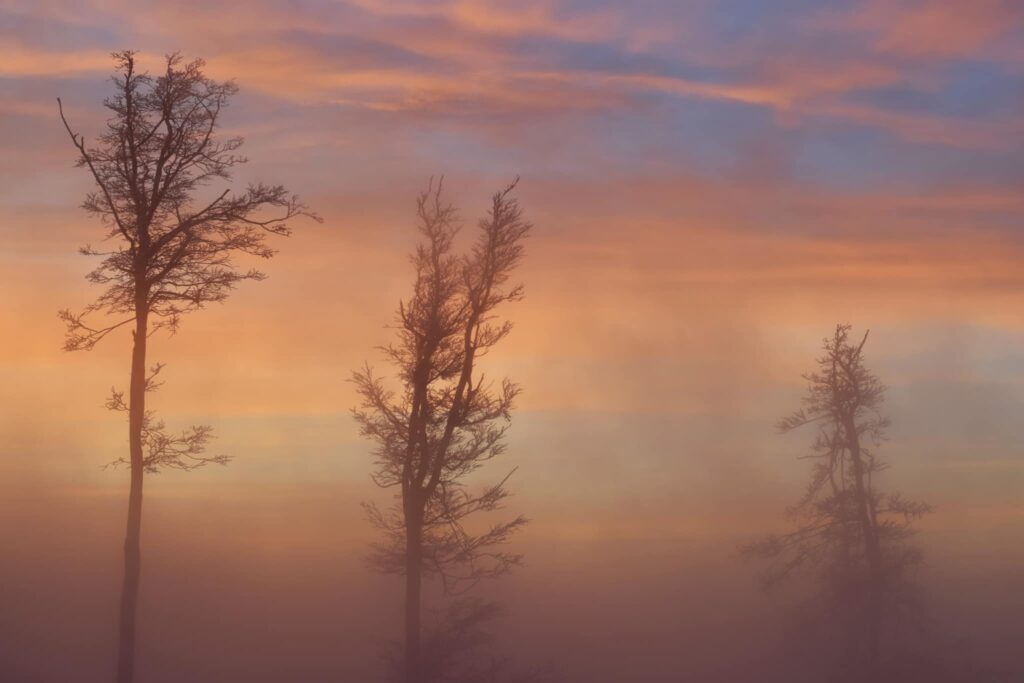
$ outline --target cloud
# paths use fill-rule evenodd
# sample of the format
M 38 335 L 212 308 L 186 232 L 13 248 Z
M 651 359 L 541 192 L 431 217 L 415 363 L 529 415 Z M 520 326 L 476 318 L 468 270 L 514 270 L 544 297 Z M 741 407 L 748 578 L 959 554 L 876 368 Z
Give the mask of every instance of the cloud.
M 88 73 L 102 73 L 110 70 L 111 62 L 109 51 L 90 50 L 64 51 L 37 49 L 19 42 L 6 41 L 0 42 L 0 77 L 48 77 L 67 76 Z
M 727 48 L 710 32 L 688 49 L 639 39 L 659 26 L 657 12 L 638 20 L 608 6 L 535 1 L 512 6 L 481 0 L 457 0 L 422 3 L 357 0 L 333 5 L 303 3 L 288 13 L 272 3 L 255 3 L 241 16 L 228 8 L 206 2 L 153 8 L 157 21 L 130 21 L 123 39 L 128 47 L 139 41 L 155 55 L 175 48 L 207 56 L 212 75 L 238 78 L 246 89 L 306 106 L 325 104 L 380 113 L 497 123 L 548 115 L 622 114 L 650 104 L 651 95 L 719 102 L 772 111 L 778 128 L 796 127 L 812 121 L 885 130 L 904 143 L 991 150 L 1020 135 L 1020 122 L 967 121 L 933 112 L 906 112 L 851 97 L 864 89 L 909 85 L 942 88 L 942 76 L 919 62 L 934 55 L 903 54 L 898 47 L 943 46 L 945 58 L 966 57 L 1011 27 L 1020 11 L 1006 3 L 987 0 L 965 9 L 956 4 L 920 3 L 895 8 L 889 3 L 867 2 L 842 12 L 822 12 L 773 30 L 789 32 L 770 41 L 749 33 Z M 105 49 L 50 50 L 10 39 L 0 47 L 0 73 L 20 77 L 81 76 L 110 69 Z M 50 3 L 69 21 L 61 3 Z M 700 21 L 700 12 L 690 12 L 689 21 Z M 119 6 L 104 6 L 103 12 L 116 12 Z
M 889 2 L 885 0 L 866 0 L 849 9 L 823 13 L 814 22 L 819 27 L 838 32 L 856 32 L 868 34 L 872 46 L 877 52 L 915 59 L 950 59 L 988 55 L 990 47 L 997 43 L 1000 38 L 1019 28 L 1024 17 L 1024 7 L 1011 0 L 976 0 L 968 3 L 919 0 L 912 2 Z
M 416 2 L 384 0 L 347 0 L 348 4 L 385 17 L 440 18 L 463 29 L 483 34 L 505 36 L 539 35 L 571 40 L 588 41 L 606 39 L 613 35 L 621 19 L 609 10 L 576 12 L 560 16 L 558 2 L 531 0 L 510 5 L 492 0 L 445 0 L 430 2 Z
M 408 290 L 412 197 L 430 173 L 447 172 L 469 226 L 494 186 L 521 171 L 524 207 L 537 224 L 523 271 L 529 297 L 509 312 L 518 327 L 489 369 L 524 383 L 523 409 L 535 417 L 577 411 L 579 420 L 615 422 L 615 447 L 628 452 L 630 419 L 657 413 L 666 423 L 707 421 L 738 433 L 735 451 L 761 444 L 751 425 L 772 422 L 779 394 L 794 388 L 821 335 L 838 318 L 876 327 L 906 323 L 923 344 L 932 320 L 983 321 L 1001 329 L 1018 329 L 1022 297 L 1019 172 L 1009 157 L 1021 128 L 1012 120 L 962 119 L 929 106 L 911 112 L 851 96 L 859 91 L 912 86 L 944 92 L 943 60 L 896 53 L 858 29 L 780 21 L 766 37 L 747 33 L 728 45 L 696 20 L 685 32 L 706 34 L 697 47 L 669 42 L 651 27 L 672 23 L 660 15 L 622 17 L 597 7 L 539 4 L 367 2 L 252 4 L 243 12 L 215 3 L 178 3 L 131 15 L 113 39 L 92 33 L 107 15 L 81 12 L 79 37 L 63 48 L 29 33 L 0 43 L 0 71 L 14 88 L 0 102 L 5 120 L 2 198 L 11 211 L 3 226 L 6 305 L 0 310 L 0 326 L 22 332 L 6 340 L 6 370 L 19 381 L 0 400 L 23 424 L 17 444 L 41 440 L 62 453 L 69 440 L 48 435 L 47 418 L 87 414 L 103 425 L 74 456 L 92 467 L 121 442 L 123 430 L 99 406 L 108 385 L 123 385 L 125 337 L 88 356 L 63 356 L 55 311 L 93 296 L 80 279 L 89 267 L 73 250 L 98 228 L 75 210 L 88 180 L 70 167 L 72 158 L 50 105 L 58 79 L 84 133 L 100 131 L 109 49 L 136 45 L 152 70 L 165 48 L 205 56 L 211 76 L 238 79 L 243 92 L 226 114 L 225 124 L 249 138 L 239 178 L 286 182 L 328 219 L 326 225 L 301 227 L 268 267 L 270 281 L 241 289 L 226 304 L 188 318 L 176 339 L 154 338 L 153 350 L 168 366 L 169 383 L 154 401 L 175 426 L 197 416 L 225 429 L 225 448 L 262 444 L 261 463 L 287 457 L 295 443 L 333 477 L 331 445 L 353 436 L 345 412 L 354 399 L 344 379 L 386 339 L 394 305 Z M 889 132 L 858 169 L 863 137 L 844 135 L 863 128 Z M 651 438 L 636 461 L 654 467 L 668 440 Z M 540 457 L 555 457 L 550 432 L 534 442 Z M 822 140 L 829 151 L 806 162 L 805 152 Z M 857 175 L 845 184 L 825 182 L 830 173 Z M 927 156 L 922 147 L 950 149 L 949 156 Z M 710 447 L 694 436 L 693 449 Z

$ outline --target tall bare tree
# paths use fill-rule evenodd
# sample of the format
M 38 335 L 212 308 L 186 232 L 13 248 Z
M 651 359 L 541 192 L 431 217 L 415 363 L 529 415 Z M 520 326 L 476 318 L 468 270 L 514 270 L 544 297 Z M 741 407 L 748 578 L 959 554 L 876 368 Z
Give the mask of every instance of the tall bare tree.
M 824 353 L 817 361 L 817 370 L 803 376 L 809 385 L 802 408 L 779 421 L 779 431 L 786 432 L 807 426 L 817 427 L 811 454 L 804 456 L 814 462 L 809 484 L 800 502 L 786 512 L 798 528 L 788 534 L 773 536 L 749 546 L 746 551 L 774 562 L 762 579 L 769 588 L 797 570 L 807 568 L 818 570 L 832 608 L 845 625 L 846 667 L 857 680 L 878 680 L 881 640 L 885 615 L 906 605 L 913 594 L 910 583 L 911 570 L 921 562 L 919 552 L 907 542 L 913 533 L 911 522 L 930 510 L 928 505 L 904 500 L 899 494 L 883 494 L 876 485 L 876 475 L 888 466 L 876 455 L 890 421 L 879 412 L 886 387 L 864 364 L 863 352 L 868 333 L 857 343 L 849 340 L 850 325 L 837 325 L 832 337 L 824 339 Z
M 381 570 L 405 575 L 404 679 L 409 683 L 423 683 L 430 680 L 421 648 L 421 594 L 424 575 L 439 577 L 446 594 L 462 593 L 481 579 L 499 576 L 521 561 L 519 557 L 500 548 L 527 521 L 521 517 L 474 532 L 465 526 L 469 516 L 498 509 L 509 494 L 506 484 L 511 473 L 493 485 L 474 492 L 466 484 L 465 477 L 504 451 L 504 438 L 519 387 L 506 379 L 495 385 L 480 372 L 477 362 L 512 330 L 510 321 L 496 321 L 497 307 L 522 298 L 522 287 L 508 283 L 523 254 L 523 241 L 531 229 L 512 195 L 518 180 L 493 196 L 489 214 L 479 222 L 476 242 L 466 255 L 454 251 L 459 224 L 455 208 L 442 200 L 442 183 L 433 184 L 418 198 L 417 211 L 421 241 L 411 258 L 416 273 L 412 296 L 398 305 L 396 341 L 383 349 L 396 372 L 398 389 L 392 390 L 367 367 L 352 376 L 362 401 L 354 413 L 363 435 L 375 442 L 376 485 L 398 489 L 395 505 L 386 511 L 366 504 L 369 520 L 383 531 L 384 540 L 375 547 L 372 559 Z
M 128 398 L 114 391 L 107 407 L 128 413 L 129 451 L 126 461 L 131 474 L 121 602 L 117 682 L 128 683 L 133 679 L 136 636 L 136 606 L 141 572 L 140 545 L 144 473 L 168 466 L 189 469 L 222 459 L 202 456 L 211 431 L 204 425 L 172 436 L 146 407 L 146 392 L 155 388 L 159 365 L 147 372 L 147 339 L 160 328 L 174 333 L 183 314 L 223 300 L 240 281 L 264 279 L 258 269 L 240 269 L 235 256 L 243 254 L 265 259 L 275 254 L 266 242 L 267 235 L 289 235 L 288 220 L 300 215 L 314 216 L 282 186 L 250 185 L 242 192 L 209 189 L 215 181 L 230 181 L 232 169 L 246 160 L 238 154 L 243 139 L 218 135 L 221 113 L 237 90 L 234 82 L 216 82 L 203 75 L 204 61 L 185 62 L 177 53 L 166 57 L 163 73 L 154 77 L 138 69 L 134 51 L 115 52 L 114 94 L 103 102 L 109 113 L 105 132 L 92 144 L 72 129 L 58 100 L 62 121 L 78 153 L 77 166 L 88 169 L 97 187 L 84 200 L 83 208 L 107 227 L 103 249 L 84 246 L 81 253 L 102 258 L 86 279 L 105 288 L 98 298 L 81 312 L 61 311 L 60 316 L 67 325 L 65 350 L 89 350 L 113 331 L 129 325 L 134 333 Z M 94 323 L 96 315 L 111 316 Z

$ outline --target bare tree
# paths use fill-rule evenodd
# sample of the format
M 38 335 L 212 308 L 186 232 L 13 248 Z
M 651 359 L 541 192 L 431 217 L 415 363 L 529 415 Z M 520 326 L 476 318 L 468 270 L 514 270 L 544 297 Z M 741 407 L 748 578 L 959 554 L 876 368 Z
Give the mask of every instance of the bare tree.
M 500 548 L 526 521 L 522 516 L 473 533 L 465 521 L 476 513 L 498 510 L 508 495 L 508 476 L 480 491 L 469 490 L 465 477 L 504 451 L 504 438 L 519 388 L 507 379 L 495 385 L 478 370 L 478 361 L 513 329 L 510 321 L 497 322 L 495 312 L 501 304 L 521 299 L 522 287 L 508 282 L 523 253 L 522 241 L 531 230 L 512 194 L 518 180 L 493 196 L 489 214 L 479 222 L 476 242 L 468 254 L 458 255 L 453 246 L 460 225 L 454 207 L 442 201 L 442 183 L 433 184 L 418 197 L 417 210 L 422 240 L 412 256 L 416 279 L 411 299 L 398 304 L 397 341 L 383 349 L 397 373 L 398 391 L 391 389 L 367 367 L 352 375 L 362 403 L 353 413 L 364 436 L 376 442 L 374 482 L 383 488 L 397 487 L 396 504 L 386 511 L 366 504 L 369 520 L 383 532 L 384 540 L 375 547 L 372 559 L 380 570 L 405 575 L 404 678 L 411 683 L 426 682 L 421 645 L 421 588 L 424 575 L 439 577 L 446 594 L 460 594 L 482 579 L 499 576 L 520 562 L 521 557 Z
M 172 436 L 146 407 L 145 394 L 155 388 L 159 365 L 147 372 L 147 339 L 160 328 L 174 333 L 183 314 L 223 300 L 240 281 L 264 279 L 257 269 L 241 269 L 234 260 L 239 253 L 265 259 L 275 253 L 265 242 L 268 235 L 288 236 L 287 220 L 300 215 L 315 217 L 282 186 L 251 185 L 241 192 L 207 190 L 214 181 L 229 181 L 232 169 L 246 160 L 238 154 L 243 139 L 217 135 L 221 113 L 237 90 L 233 82 L 216 82 L 203 75 L 203 61 L 185 62 L 177 53 L 166 57 L 164 72 L 156 78 L 137 69 L 134 51 L 115 52 L 114 94 L 103 102 L 110 113 L 104 133 L 91 145 L 70 127 L 58 98 L 62 121 L 78 153 L 77 166 L 88 169 L 97 188 L 86 197 L 83 208 L 106 226 L 105 248 L 82 247 L 81 253 L 102 258 L 86 279 L 105 288 L 98 298 L 78 314 L 64 309 L 59 315 L 67 326 L 65 350 L 89 350 L 113 331 L 129 325 L 134 333 L 128 398 L 115 390 L 107 407 L 128 413 L 129 451 L 126 462 L 131 473 L 121 606 L 117 682 L 130 683 L 134 670 L 136 605 L 140 578 L 140 537 L 144 473 L 167 467 L 190 469 L 226 458 L 202 456 L 212 431 L 203 425 Z M 97 314 L 109 317 L 93 322 Z
M 907 607 L 913 598 L 912 571 L 921 561 L 919 553 L 908 541 L 913 532 L 911 522 L 931 510 L 928 505 L 904 500 L 899 494 L 881 494 L 874 477 L 887 466 L 876 454 L 890 421 L 879 412 L 886 388 L 864 365 L 863 350 L 868 334 L 857 344 L 849 340 L 850 325 L 838 325 L 832 337 L 824 340 L 824 354 L 817 360 L 818 370 L 803 376 L 809 385 L 804 407 L 779 421 L 782 433 L 813 424 L 818 430 L 809 455 L 803 457 L 813 461 L 811 479 L 801 501 L 786 512 L 798 527 L 788 534 L 770 537 L 747 547 L 746 553 L 773 561 L 771 568 L 761 577 L 768 588 L 800 569 L 816 570 L 825 588 L 830 607 L 845 625 L 846 669 L 861 680 L 876 680 L 879 674 L 881 639 L 885 614 Z

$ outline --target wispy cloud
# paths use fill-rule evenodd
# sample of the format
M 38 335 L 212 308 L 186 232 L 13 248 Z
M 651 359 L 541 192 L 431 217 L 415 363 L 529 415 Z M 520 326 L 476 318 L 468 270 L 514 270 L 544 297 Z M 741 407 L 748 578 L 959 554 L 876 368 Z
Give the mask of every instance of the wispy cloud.
M 776 392 L 792 389 L 819 337 L 837 317 L 883 326 L 907 325 L 914 343 L 929 338 L 925 325 L 939 319 L 1017 329 L 1021 305 L 1021 112 L 1012 87 L 1024 55 L 1008 38 L 1023 28 L 1017 3 L 862 2 L 810 12 L 779 2 L 763 17 L 764 3 L 730 3 L 724 24 L 718 2 L 621 4 L 609 2 L 396 1 L 374 0 L 229 3 L 41 0 L 35 3 L 0 2 L 7 17 L 0 42 L 0 145 L 0 199 L 5 205 L 3 273 L 10 302 L 0 313 L 2 327 L 24 332 L 5 341 L 7 354 L 49 381 L 0 396 L 0 407 L 31 406 L 65 416 L 85 404 L 98 411 L 103 388 L 120 369 L 116 354 L 69 358 L 59 354 L 60 328 L 53 311 L 85 301 L 88 263 L 73 250 L 98 228 L 76 209 L 87 186 L 56 117 L 52 98 L 62 95 L 83 134 L 101 131 L 110 50 L 137 47 L 150 70 L 170 50 L 206 58 L 211 77 L 238 79 L 242 92 L 224 116 L 228 130 L 246 135 L 249 163 L 238 177 L 288 183 L 326 217 L 327 223 L 297 232 L 268 267 L 269 282 L 240 290 L 230 304 L 190 317 L 173 344 L 153 340 L 174 378 L 158 399 L 169 414 L 258 415 L 267 422 L 261 435 L 300 415 L 341 425 L 352 397 L 342 379 L 384 340 L 393 305 L 406 291 L 411 199 L 429 175 L 444 172 L 469 225 L 495 187 L 521 172 L 523 202 L 538 227 L 523 271 L 529 299 L 511 314 L 519 325 L 495 366 L 525 383 L 524 407 L 539 414 L 574 410 L 585 416 L 656 414 L 771 423 Z M 1000 98 L 979 95 L 972 70 L 979 63 Z M 752 443 L 740 433 L 737 451 Z

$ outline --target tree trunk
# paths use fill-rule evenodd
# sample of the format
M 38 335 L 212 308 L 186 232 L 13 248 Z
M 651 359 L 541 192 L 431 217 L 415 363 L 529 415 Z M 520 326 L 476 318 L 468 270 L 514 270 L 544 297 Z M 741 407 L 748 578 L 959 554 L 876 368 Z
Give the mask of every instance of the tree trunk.
M 141 566 L 140 542 L 144 466 L 142 436 L 145 412 L 146 374 L 147 311 L 145 305 L 137 305 L 131 369 L 129 405 L 130 487 L 127 526 L 124 547 L 124 571 L 120 607 L 119 651 L 116 683 L 132 683 L 134 674 L 136 619 L 137 603 Z
M 866 558 L 869 572 L 865 610 L 866 674 L 870 676 L 877 676 L 880 662 L 880 641 L 882 602 L 882 574 L 880 541 L 872 509 L 871 493 L 865 482 L 866 468 L 863 460 L 855 427 L 851 418 L 845 426 L 847 433 L 855 479 L 858 510 L 864 541 Z
M 422 683 L 421 650 L 421 596 L 422 574 L 422 516 L 420 515 L 406 522 L 406 538 L 407 542 L 406 557 L 405 622 L 404 683 Z

